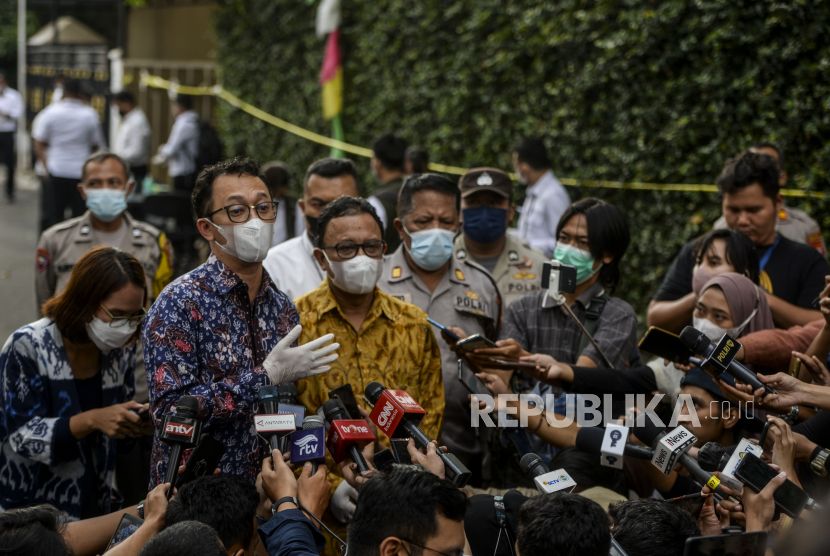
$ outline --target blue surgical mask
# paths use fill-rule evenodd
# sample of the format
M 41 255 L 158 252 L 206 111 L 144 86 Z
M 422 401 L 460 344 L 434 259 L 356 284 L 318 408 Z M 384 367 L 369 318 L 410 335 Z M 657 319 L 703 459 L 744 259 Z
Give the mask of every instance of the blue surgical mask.
M 449 260 L 452 254 L 454 246 L 454 240 L 456 233 L 448 230 L 436 228 L 410 233 L 404 225 L 404 230 L 411 238 L 412 247 L 407 250 L 417 265 L 424 270 L 431 271 L 437 270 Z
M 487 206 L 478 206 L 476 207 L 466 208 L 462 210 L 464 234 L 476 243 L 487 244 L 495 242 L 504 236 L 507 226 L 506 219 L 508 210 L 502 208 Z
M 553 258 L 563 264 L 575 267 L 577 272 L 576 279 L 576 284 L 582 284 L 593 276 L 602 266 L 602 263 L 597 269 L 593 269 L 594 259 L 591 253 L 563 243 L 557 243 Z
M 97 218 L 104 222 L 112 222 L 122 214 L 127 209 L 126 192 L 123 190 L 100 188 L 91 189 L 83 188 L 86 195 L 86 206 Z

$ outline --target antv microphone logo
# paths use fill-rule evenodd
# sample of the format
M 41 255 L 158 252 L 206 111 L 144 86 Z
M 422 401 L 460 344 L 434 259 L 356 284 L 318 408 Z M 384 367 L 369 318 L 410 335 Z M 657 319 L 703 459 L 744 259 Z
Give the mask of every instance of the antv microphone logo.
M 165 433 L 173 434 L 183 436 L 190 436 L 193 432 L 194 426 L 174 423 L 168 423 L 165 428 Z
M 294 445 L 298 447 L 300 456 L 305 455 L 312 455 L 316 453 L 318 446 L 317 442 L 317 438 L 314 434 L 310 434 L 305 436 L 294 442 Z

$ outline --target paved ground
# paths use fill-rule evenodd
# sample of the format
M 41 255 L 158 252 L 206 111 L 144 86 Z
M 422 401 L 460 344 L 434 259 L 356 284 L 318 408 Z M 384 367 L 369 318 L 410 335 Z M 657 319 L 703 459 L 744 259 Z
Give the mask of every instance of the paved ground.
M 35 253 L 38 238 L 39 200 L 39 184 L 34 176 L 18 172 L 17 183 L 17 198 L 15 204 L 8 204 L 3 196 L 0 196 L 0 344 L 4 344 L 13 331 L 23 325 L 36 320 L 36 311 L 34 293 Z M 5 168 L 0 166 L 0 184 L 5 185 Z

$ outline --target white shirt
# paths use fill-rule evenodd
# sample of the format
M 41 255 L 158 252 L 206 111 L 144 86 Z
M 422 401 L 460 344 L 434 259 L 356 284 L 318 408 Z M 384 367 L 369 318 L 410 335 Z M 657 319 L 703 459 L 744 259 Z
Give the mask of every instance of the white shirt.
M 273 247 L 285 241 L 287 237 L 286 228 L 286 218 L 287 218 L 284 199 L 281 199 L 278 206 L 276 218 L 274 224 L 272 240 L 271 246 Z
M 176 119 L 172 128 L 167 143 L 161 148 L 161 154 L 168 160 L 168 175 L 173 176 L 184 176 L 194 173 L 196 169 L 195 159 L 198 153 L 199 129 L 199 117 L 194 111 L 189 110 L 180 114 Z
M 303 235 L 306 231 L 306 221 L 303 213 L 299 205 L 299 201 L 298 200 L 295 208 L 294 237 L 299 237 Z
M 535 184 L 526 190 L 526 199 L 522 207 L 518 225 L 518 234 L 532 247 L 540 250 L 552 259 L 556 243 L 556 229 L 562 215 L 571 203 L 568 193 L 549 169 L 539 179 Z
M 12 132 L 16 130 L 17 126 L 17 122 L 23 113 L 23 105 L 22 98 L 19 92 L 6 86 L 0 93 L 0 122 L 0 132 Z
M 114 143 L 114 152 L 122 157 L 132 166 L 144 166 L 148 163 L 150 151 L 151 130 L 146 116 L 139 106 L 134 108 L 123 116 L 119 125 Z
M 263 266 L 279 289 L 289 296 L 293 300 L 317 288 L 324 279 L 325 275 L 313 256 L 313 247 L 310 236 L 306 233 L 284 242 L 270 249 L 266 258 L 263 262 Z
M 81 179 L 83 162 L 94 150 L 105 145 L 98 113 L 92 108 L 73 98 L 65 98 L 59 102 L 48 106 L 42 112 L 42 116 L 32 134 L 35 140 L 48 144 L 47 171 L 52 176 L 66 178 Z
M 383 229 L 388 232 L 387 223 L 387 214 L 383 205 L 379 199 L 375 196 L 370 196 L 367 200 L 370 205 L 375 208 L 376 212 L 382 223 Z

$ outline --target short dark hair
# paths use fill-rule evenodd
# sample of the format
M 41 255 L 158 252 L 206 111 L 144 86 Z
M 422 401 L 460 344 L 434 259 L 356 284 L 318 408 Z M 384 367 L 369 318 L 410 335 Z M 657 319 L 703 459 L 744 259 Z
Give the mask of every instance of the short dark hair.
M 612 535 L 615 540 L 628 554 L 640 556 L 683 556 L 686 538 L 701 534 L 691 514 L 673 504 L 662 500 L 648 499 L 637 500 L 625 501 L 610 506 L 609 514 L 613 522 Z
M 291 175 L 287 167 L 284 163 L 277 161 L 273 161 L 265 164 L 261 167 L 262 172 L 266 178 L 266 183 L 271 191 L 272 199 L 274 196 L 275 190 L 279 188 L 288 188 L 290 183 Z
M 404 167 L 404 161 L 408 145 L 407 141 L 391 132 L 386 132 L 374 139 L 372 143 L 371 147 L 375 156 L 385 168 L 392 170 L 403 171 Z
M 190 110 L 193 108 L 194 100 L 191 95 L 181 94 L 177 94 L 174 102 L 179 105 L 186 110 Z
M 71 78 L 66 78 L 63 84 L 63 91 L 65 96 L 76 97 L 80 96 L 82 88 L 79 80 Z
M 763 191 L 764 195 L 775 201 L 780 191 L 779 180 L 781 171 L 778 164 L 773 157 L 767 154 L 745 151 L 727 162 L 716 181 L 718 187 L 722 195 L 733 194 L 753 184 L 759 184 Z
M 191 197 L 194 210 L 198 218 L 204 218 L 211 212 L 212 202 L 212 188 L 216 179 L 225 175 L 236 175 L 240 177 L 246 174 L 260 179 L 267 188 L 268 181 L 257 162 L 249 158 L 234 157 L 205 167 L 199 172 Z M 269 189 L 269 196 L 272 191 Z
M 173 525 L 170 525 L 150 539 L 140 551 L 139 556 L 227 556 L 227 550 L 222 545 L 215 531 L 208 525 L 195 521 L 184 521 Z
M 365 199 L 346 196 L 342 196 L 323 208 L 319 214 L 317 224 L 316 246 L 321 249 L 325 244 L 324 238 L 327 227 L 331 220 L 341 217 L 363 214 L 367 214 L 371 215 L 379 227 L 381 239 L 385 238 L 382 222 L 373 206 Z
M 460 210 L 461 192 L 456 183 L 445 177 L 438 174 L 429 173 L 413 175 L 406 180 L 400 190 L 398 197 L 397 210 L 398 216 L 403 222 L 413 209 L 413 200 L 416 193 L 423 191 L 435 191 L 450 196 L 454 198 L 454 207 L 457 214 L 460 214 Z
M 770 149 L 774 150 L 777 154 L 777 160 L 779 168 L 782 170 L 784 169 L 784 155 L 782 150 L 777 144 L 770 142 L 758 142 L 751 145 L 750 149 L 756 150 L 765 149 Z
M 61 334 L 75 344 L 90 341 L 84 325 L 90 322 L 103 301 L 112 294 L 130 283 L 144 290 L 144 305 L 146 306 L 148 297 L 144 268 L 133 255 L 109 246 L 98 246 L 85 253 L 74 266 L 68 282 L 62 290 L 44 303 L 42 307 L 42 313 L 53 320 Z M 140 326 L 130 341 L 137 340 L 142 332 Z
M 38 506 L 8 510 L 0 514 L 0 554 L 20 556 L 35 554 L 42 556 L 73 556 L 73 551 L 66 541 L 63 536 L 67 517 L 56 508 L 50 505 L 38 505 Z
M 345 158 L 336 158 L 328 157 L 316 161 L 311 164 L 307 170 L 304 179 L 304 188 L 312 175 L 317 175 L 329 179 L 349 175 L 354 179 L 357 189 L 358 196 L 360 193 L 360 182 L 356 166 L 352 160 Z
M 586 217 L 588 228 L 588 238 L 592 256 L 596 259 L 600 259 L 609 254 L 615 256 L 610 264 L 604 264 L 600 269 L 599 282 L 612 294 L 620 279 L 619 264 L 630 243 L 630 231 L 626 218 L 618 208 L 611 204 L 595 198 L 587 198 L 574 203 L 566 209 L 557 226 L 556 234 L 558 239 L 559 234 L 570 219 L 578 214 L 582 214 Z
M 101 164 L 108 159 L 113 159 L 122 165 L 126 178 L 127 183 L 130 179 L 130 168 L 129 164 L 125 159 L 113 152 L 104 150 L 102 150 L 94 153 L 87 157 L 83 164 L 81 181 L 84 181 L 86 177 L 86 171 L 88 164 L 93 163 Z
M 376 554 L 382 541 L 391 536 L 408 540 L 415 544 L 423 545 L 438 532 L 437 514 L 457 523 L 463 521 L 469 503 L 464 493 L 449 482 L 420 467 L 394 464 L 387 471 L 376 475 L 366 482 L 361 489 L 354 514 L 348 530 L 348 540 L 349 554 L 361 555 Z
M 519 161 L 526 163 L 535 170 L 549 169 L 552 165 L 546 147 L 541 137 L 529 137 L 521 140 L 516 143 L 513 148 L 513 152 L 516 153 Z
M 535 497 L 522 504 L 519 514 L 519 525 L 517 537 L 517 547 L 522 555 L 539 555 L 544 554 L 549 556 L 566 555 L 593 556 L 607 556 L 610 549 L 611 539 L 608 516 L 598 503 L 576 494 L 559 492 Z
M 406 149 L 405 157 L 410 163 L 413 174 L 425 173 L 429 171 L 428 167 L 429 163 L 429 154 L 425 149 L 418 147 L 410 147 Z
M 166 525 L 189 521 L 196 521 L 206 524 L 215 530 L 226 550 L 235 544 L 247 549 L 255 533 L 253 524 L 260 498 L 255 486 L 242 478 L 228 475 L 211 475 L 199 478 L 183 486 L 169 503 L 165 518 Z
M 696 264 L 700 264 L 714 241 L 722 238 L 725 242 L 725 253 L 726 261 L 734 267 L 736 273 L 746 276 L 755 284 L 759 284 L 759 261 L 752 242 L 747 236 L 737 230 L 717 229 L 709 232 L 698 238 L 690 247 Z
M 128 89 L 124 89 L 114 94 L 113 100 L 119 102 L 126 102 L 135 105 L 136 103 L 135 97 L 132 92 Z

